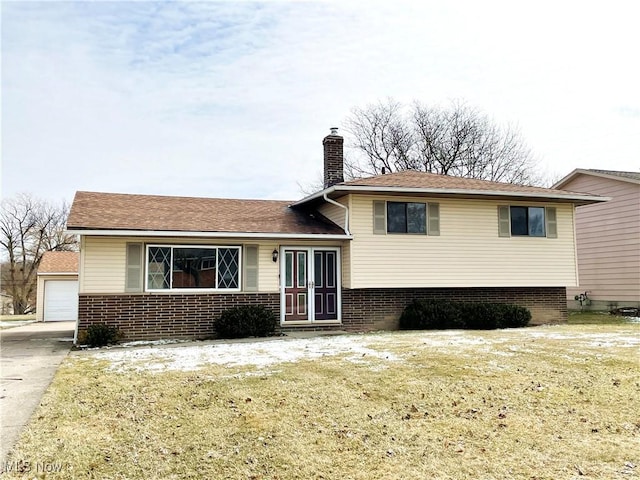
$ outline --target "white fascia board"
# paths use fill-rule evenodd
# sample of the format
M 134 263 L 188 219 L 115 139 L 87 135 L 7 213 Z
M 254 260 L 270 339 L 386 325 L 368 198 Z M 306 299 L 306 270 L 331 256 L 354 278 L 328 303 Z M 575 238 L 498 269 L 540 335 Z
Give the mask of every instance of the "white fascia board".
M 37 272 L 37 276 L 78 276 L 78 272 Z
M 482 190 L 460 189 L 447 189 L 425 188 L 369 186 L 358 186 L 336 185 L 312 195 L 291 205 L 296 206 L 317 199 L 334 192 L 355 193 L 373 193 L 420 194 L 468 196 L 516 197 L 529 198 L 542 198 L 552 200 L 558 200 L 588 202 L 597 203 L 611 200 L 611 198 L 585 194 L 575 194 L 569 193 L 565 195 L 556 193 L 534 192 L 517 192 Z
M 172 237 L 186 237 L 193 238 L 197 237 L 218 238 L 238 238 L 261 239 L 293 239 L 316 240 L 349 240 L 353 239 L 352 235 L 338 234 L 294 234 L 272 233 L 225 232 L 206 232 L 184 231 L 168 231 L 122 230 L 98 229 L 93 230 L 73 229 L 67 229 L 66 232 L 70 234 L 104 236 L 117 236 Z

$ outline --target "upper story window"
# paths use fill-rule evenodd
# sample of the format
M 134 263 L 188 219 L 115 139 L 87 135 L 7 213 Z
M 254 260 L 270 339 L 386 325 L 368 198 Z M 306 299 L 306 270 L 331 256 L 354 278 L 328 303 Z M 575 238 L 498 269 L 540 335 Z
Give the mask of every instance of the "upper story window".
M 402 202 L 387 202 L 387 233 L 405 233 L 426 234 L 426 203 Z
M 545 237 L 545 211 L 543 207 L 533 207 L 511 206 L 510 211 L 511 223 L 510 227 L 512 236 L 526 236 Z
M 146 282 L 147 290 L 199 289 L 218 290 L 238 290 L 240 286 L 240 247 L 186 246 L 151 245 L 147 246 L 147 275 Z
M 514 236 L 544 237 L 551 238 L 557 238 L 557 230 L 556 211 L 555 207 L 521 206 L 512 206 L 500 205 L 498 208 L 499 236 L 505 237 Z
M 440 235 L 439 214 L 439 204 L 435 203 L 417 202 L 373 201 L 374 231 L 375 234 L 407 234 Z

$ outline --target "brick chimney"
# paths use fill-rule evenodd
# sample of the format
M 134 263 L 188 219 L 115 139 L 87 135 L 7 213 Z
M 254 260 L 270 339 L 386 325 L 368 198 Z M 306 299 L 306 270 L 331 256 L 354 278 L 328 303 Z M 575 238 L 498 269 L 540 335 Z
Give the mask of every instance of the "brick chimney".
M 331 133 L 323 139 L 324 153 L 324 188 L 327 188 L 331 186 L 344 181 L 343 174 L 343 137 L 338 135 L 338 127 L 331 127 Z

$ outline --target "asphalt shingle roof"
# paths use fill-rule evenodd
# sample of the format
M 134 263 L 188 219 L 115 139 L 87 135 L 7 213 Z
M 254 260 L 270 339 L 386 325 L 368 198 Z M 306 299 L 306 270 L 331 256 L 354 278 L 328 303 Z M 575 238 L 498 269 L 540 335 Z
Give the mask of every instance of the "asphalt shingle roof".
M 436 189 L 477 191 L 533 194 L 538 193 L 550 194 L 554 193 L 561 194 L 568 194 L 569 192 L 562 190 L 556 190 L 542 187 L 526 186 L 516 184 L 434 174 L 414 171 L 403 171 L 394 173 L 349 181 L 339 184 L 346 186 L 365 186 L 376 187 L 421 188 Z
M 281 234 L 344 234 L 343 230 L 319 214 L 312 214 L 299 209 L 289 208 L 289 201 L 227 199 L 87 192 L 81 191 L 76 193 L 67 222 L 67 228 L 71 230 L 133 230 L 144 231 L 254 233 Z
M 38 274 L 49 273 L 78 273 L 78 265 L 79 255 L 77 252 L 55 251 L 50 251 L 44 253 L 38 268 Z

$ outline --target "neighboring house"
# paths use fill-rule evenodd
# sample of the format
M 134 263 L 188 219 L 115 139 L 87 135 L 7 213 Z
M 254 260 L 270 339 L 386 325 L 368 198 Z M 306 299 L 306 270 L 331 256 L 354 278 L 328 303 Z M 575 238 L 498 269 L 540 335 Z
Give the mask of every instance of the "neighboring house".
M 516 303 L 531 308 L 534 323 L 559 322 L 566 320 L 566 288 L 577 286 L 574 234 L 574 206 L 604 201 L 598 196 L 408 171 L 343 182 L 343 138 L 334 131 L 324 139 L 325 189 L 296 202 L 177 197 L 83 192 L 76 193 L 67 224 L 68 232 L 80 235 L 79 331 L 96 322 L 117 325 L 127 338 L 204 337 L 213 335 L 213 319 L 232 305 L 264 304 L 279 315 L 281 329 L 340 329 L 355 331 L 397 328 L 400 311 L 415 297 Z
M 588 300 L 584 308 L 609 310 L 620 307 L 640 307 L 640 172 L 628 172 L 588 169 L 576 169 L 557 183 L 555 187 L 610 197 L 610 201 L 603 204 L 593 204 L 578 207 L 576 211 L 576 235 L 579 277 L 579 287 L 566 289 L 570 308 L 579 308 L 581 304 L 574 299 L 576 295 L 587 293 Z
M 64 252 L 53 251 L 44 253 L 37 271 L 37 292 L 36 321 L 77 321 L 78 317 L 78 264 L 79 254 L 75 252 Z

